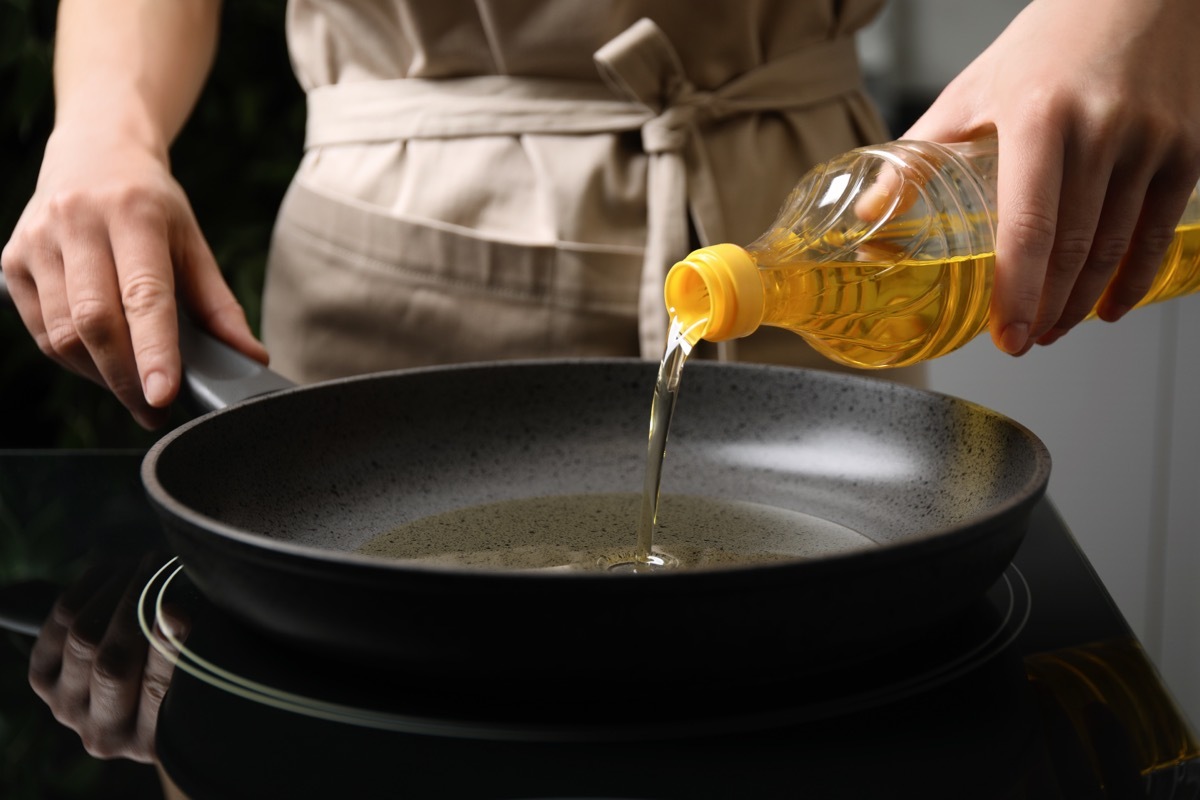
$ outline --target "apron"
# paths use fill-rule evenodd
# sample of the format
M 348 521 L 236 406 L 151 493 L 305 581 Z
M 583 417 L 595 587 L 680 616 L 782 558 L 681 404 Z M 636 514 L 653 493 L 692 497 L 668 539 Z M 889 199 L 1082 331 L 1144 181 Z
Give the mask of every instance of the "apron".
M 290 0 L 287 21 L 289 49 L 308 103 L 305 154 L 281 208 L 273 237 L 263 301 L 263 333 L 275 370 L 300 382 L 430 364 L 552 357 L 661 357 L 667 324 L 661 289 L 667 268 L 699 243 L 749 242 L 768 226 L 796 180 L 815 162 L 888 136 L 863 91 L 852 33 L 872 18 L 883 0 L 809 0 L 769 5 L 731 0 L 687 4 L 671 0 Z M 721 357 L 833 368 L 792 333 L 766 329 L 721 349 Z M 920 367 L 882 373 L 890 377 L 919 382 Z

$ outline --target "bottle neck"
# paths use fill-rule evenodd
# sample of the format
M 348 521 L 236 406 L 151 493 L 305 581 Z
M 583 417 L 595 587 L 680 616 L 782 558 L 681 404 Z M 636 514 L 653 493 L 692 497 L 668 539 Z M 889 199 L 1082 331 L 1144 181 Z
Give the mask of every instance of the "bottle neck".
M 668 273 L 664 287 L 664 296 L 669 313 L 679 321 L 688 338 L 693 344 L 701 338 L 714 342 L 743 337 L 757 329 L 762 322 L 764 310 L 764 286 L 755 260 L 744 248 L 731 244 L 719 244 L 698 249 L 674 265 Z

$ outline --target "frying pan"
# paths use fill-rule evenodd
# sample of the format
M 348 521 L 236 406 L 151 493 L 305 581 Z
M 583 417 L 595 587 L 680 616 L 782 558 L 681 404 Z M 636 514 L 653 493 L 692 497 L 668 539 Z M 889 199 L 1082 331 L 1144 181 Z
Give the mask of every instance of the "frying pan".
M 413 520 L 475 506 L 521 499 L 640 492 L 656 364 L 633 360 L 507 362 L 406 370 L 295 387 L 252 363 L 233 361 L 184 329 L 186 378 L 194 393 L 209 405 L 226 405 L 169 433 L 148 452 L 142 480 L 191 579 L 212 602 L 253 627 L 304 653 L 392 665 L 400 674 L 497 686 L 587 680 L 617 692 L 694 691 L 722 680 L 761 682 L 812 675 L 876 656 L 935 632 L 972 607 L 1009 564 L 1048 480 L 1050 460 L 1042 441 L 1014 421 L 970 402 L 873 378 L 793 368 L 692 361 L 684 371 L 663 477 L 663 494 L 754 504 L 806 514 L 856 531 L 878 545 L 822 557 L 632 574 L 473 568 L 367 556 L 356 552 L 366 541 Z M 629 519 L 630 548 L 637 530 Z

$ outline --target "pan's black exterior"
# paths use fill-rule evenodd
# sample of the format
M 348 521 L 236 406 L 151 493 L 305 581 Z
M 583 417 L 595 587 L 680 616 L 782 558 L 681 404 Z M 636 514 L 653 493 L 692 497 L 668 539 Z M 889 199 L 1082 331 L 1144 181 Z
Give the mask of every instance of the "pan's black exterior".
M 143 479 L 190 577 L 215 604 L 294 646 L 349 658 L 384 659 L 410 672 L 501 684 L 566 676 L 592 678 L 613 686 L 692 690 L 721 675 L 751 681 L 810 674 L 872 656 L 923 634 L 967 610 L 1003 572 L 1023 537 L 1029 512 L 1044 491 L 1051 466 L 1044 445 L 1025 428 L 980 406 L 880 380 L 808 370 L 695 362 L 686 367 L 664 475 L 664 491 L 752 501 L 797 510 L 850 527 L 881 543 L 877 548 L 805 561 L 651 575 L 557 574 L 443 568 L 369 558 L 352 552 L 363 540 L 415 518 L 459 507 L 522 497 L 640 490 L 654 365 L 636 361 L 575 361 L 463 366 L 383 374 L 279 392 L 210 414 L 168 435 L 146 456 Z

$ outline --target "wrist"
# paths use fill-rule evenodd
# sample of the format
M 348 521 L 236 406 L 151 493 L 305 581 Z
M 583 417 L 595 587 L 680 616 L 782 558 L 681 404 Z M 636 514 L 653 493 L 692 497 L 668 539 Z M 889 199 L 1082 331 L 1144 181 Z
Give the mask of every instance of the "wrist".
M 69 96 L 60 99 L 55 112 L 54 127 L 47 149 L 57 140 L 78 140 L 82 138 L 95 144 L 129 146 L 135 147 L 167 164 L 169 160 L 170 136 L 163 125 L 136 90 L 116 88 L 110 81 L 100 86 L 76 86 Z

